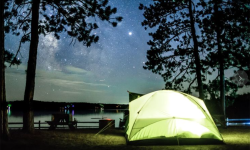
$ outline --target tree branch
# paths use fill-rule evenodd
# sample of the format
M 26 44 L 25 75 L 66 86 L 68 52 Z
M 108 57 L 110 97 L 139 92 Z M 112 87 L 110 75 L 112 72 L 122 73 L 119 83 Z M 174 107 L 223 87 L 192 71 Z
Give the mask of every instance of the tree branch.
M 21 40 L 20 40 L 18 49 L 16 53 L 16 54 L 12 60 L 12 61 L 9 66 L 10 67 L 11 67 L 13 63 L 13 59 L 14 61 L 17 57 L 17 56 L 20 52 L 21 47 L 23 38 L 29 34 L 32 32 L 30 32 L 22 36 Z
M 187 90 L 190 92 L 191 85 L 192 85 L 197 78 L 196 76 L 189 85 L 189 86 Z
M 19 29 L 21 29 L 21 26 L 27 21 L 29 21 L 25 19 L 31 14 L 31 11 L 32 13 L 31 8 L 28 13 L 22 20 L 23 22 L 20 24 Z
M 187 68 L 182 71 L 176 76 L 175 77 L 172 81 L 173 83 L 176 79 L 181 73 L 189 68 L 189 65 Z

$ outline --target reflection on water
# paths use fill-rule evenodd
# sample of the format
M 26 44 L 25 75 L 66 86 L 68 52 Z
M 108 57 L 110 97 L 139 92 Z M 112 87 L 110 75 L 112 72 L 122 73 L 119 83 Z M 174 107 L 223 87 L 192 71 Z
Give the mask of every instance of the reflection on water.
M 50 121 L 51 119 L 52 114 L 56 113 L 60 113 L 71 114 L 73 120 L 75 119 L 80 122 L 97 122 L 100 120 L 98 119 L 107 118 L 115 120 L 115 126 L 118 127 L 120 118 L 124 119 L 123 118 L 124 114 L 123 112 L 126 110 L 106 110 L 108 109 L 102 110 L 98 109 L 98 110 L 93 109 L 91 110 L 72 110 L 66 109 L 62 111 L 34 111 L 34 122 L 38 122 L 41 121 L 41 122 Z M 8 111 L 9 117 L 9 122 L 23 122 L 23 112 L 21 111 L 16 111 L 12 110 L 11 112 L 10 110 Z
M 65 114 L 70 114 L 70 110 L 69 109 L 65 109 L 64 113 L 65 111 Z
M 7 112 L 8 116 L 10 116 L 11 115 L 11 111 L 10 107 L 8 107 Z

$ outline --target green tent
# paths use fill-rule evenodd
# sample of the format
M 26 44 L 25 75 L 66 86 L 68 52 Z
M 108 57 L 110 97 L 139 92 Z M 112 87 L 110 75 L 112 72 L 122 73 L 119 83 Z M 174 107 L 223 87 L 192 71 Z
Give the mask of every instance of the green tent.
M 201 143 L 199 144 L 218 143 L 223 143 L 223 139 L 218 130 L 206 106 L 202 100 L 193 96 L 181 92 L 169 90 L 161 90 L 154 92 L 150 93 L 138 98 L 135 100 L 129 103 L 129 115 L 128 124 L 126 128 L 126 136 L 128 144 L 138 143 L 147 144 L 194 144 Z

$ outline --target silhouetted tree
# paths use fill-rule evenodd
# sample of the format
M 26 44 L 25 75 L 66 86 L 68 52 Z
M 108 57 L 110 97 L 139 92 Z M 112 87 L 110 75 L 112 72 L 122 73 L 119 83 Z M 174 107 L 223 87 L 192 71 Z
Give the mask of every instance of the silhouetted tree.
M 5 34 L 4 36 L 4 12 L 5 4 L 6 0 L 5 2 L 4 0 L 0 2 L 0 19 L 1 23 L 0 44 L 0 66 L 1 64 L 0 71 L 0 85 L 1 83 L 0 90 L 0 102 L 1 116 L 0 122 L 1 128 L 0 130 L 1 138 L 5 140 L 8 140 L 9 138 L 8 121 L 7 112 L 6 107 L 7 109 L 6 101 L 6 97 L 5 80 L 5 53 L 4 38 Z
M 1 114 L 0 123 L 1 127 L 0 130 L 1 138 L 5 138 L 6 135 L 8 135 L 8 132 L 7 134 L 5 129 L 4 131 L 4 123 L 5 125 L 4 119 L 4 115 L 5 107 L 4 107 L 6 102 L 5 91 L 5 80 L 4 73 L 5 75 L 4 64 L 4 1 L 0 1 L 0 12 L 1 10 L 0 18 L 1 24 L 0 45 L 0 77 L 0 100 Z
M 24 32 L 23 38 L 24 37 L 23 41 L 30 41 L 30 47 L 28 64 L 27 69 L 26 84 L 24 98 L 25 106 L 24 110 L 23 123 L 24 123 L 23 127 L 24 131 L 33 132 L 34 128 L 34 123 L 32 111 L 32 104 L 34 93 L 35 81 L 35 77 L 37 54 L 37 48 L 39 40 L 39 34 L 43 34 L 54 33 L 54 36 L 58 39 L 60 38 L 59 33 L 62 32 L 66 32 L 73 40 L 77 40 L 82 43 L 86 46 L 91 46 L 91 43 L 97 42 L 99 38 L 97 35 L 91 34 L 91 31 L 98 28 L 98 26 L 95 21 L 89 22 L 86 21 L 87 18 L 98 18 L 103 21 L 107 21 L 115 27 L 117 24 L 117 22 L 122 20 L 122 17 L 111 18 L 112 15 L 116 13 L 116 8 L 112 8 L 106 4 L 108 4 L 108 0 L 41 0 L 16 0 L 16 6 L 13 10 L 13 12 L 19 12 L 18 9 L 23 9 L 24 15 L 19 16 L 18 23 L 20 24 L 19 28 Z M 43 15 L 43 19 L 40 19 L 39 13 Z
M 6 62 L 12 65 L 17 65 L 17 66 L 21 64 L 21 60 L 15 57 L 15 55 L 7 50 L 6 49 L 4 54 L 5 58 L 5 62 Z M 5 69 L 7 67 L 5 64 Z
M 225 116 L 226 99 L 225 101 L 225 90 L 226 86 L 225 83 L 224 70 L 231 68 L 241 68 L 250 67 L 246 63 L 249 57 L 249 47 L 247 43 L 249 43 L 249 27 L 250 23 L 249 18 L 249 10 L 246 6 L 249 2 L 242 0 L 237 1 L 227 0 L 213 0 L 205 1 L 201 0 L 201 4 L 203 7 L 203 11 L 201 11 L 203 18 L 200 23 L 202 31 L 201 31 L 204 44 L 204 47 L 209 53 L 206 61 L 208 66 L 212 68 L 218 68 L 219 72 L 220 80 L 219 79 L 220 84 L 216 85 L 220 87 L 220 99 L 223 110 Z
M 196 32 L 195 25 L 198 19 L 197 15 L 197 11 L 195 8 L 195 4 L 190 0 L 166 0 L 164 1 L 154 1 L 154 4 L 147 6 L 140 4 L 139 9 L 144 10 L 144 14 L 145 19 L 142 23 L 142 26 L 145 26 L 145 29 L 150 28 L 157 28 L 156 32 L 148 34 L 154 39 L 148 42 L 150 49 L 147 53 L 148 60 L 145 64 L 144 69 L 150 70 L 154 73 L 160 74 L 163 78 L 166 83 L 165 89 L 175 89 L 179 90 L 183 88 L 183 83 L 190 83 L 186 92 L 191 93 L 191 86 L 195 80 L 198 82 L 199 92 L 199 96 L 202 100 L 204 98 L 203 91 L 203 85 L 202 80 L 204 80 L 204 75 L 201 74 L 201 72 L 205 72 L 205 67 L 201 65 L 200 58 L 200 52 L 203 50 L 199 48 L 199 43 L 198 41 L 199 37 Z
M 221 106 L 220 93 L 220 83 L 218 78 L 220 76 L 216 76 L 218 77 L 213 80 L 211 82 L 210 79 L 208 84 L 204 84 L 205 100 L 210 100 L 215 102 Z M 225 80 L 225 98 L 226 96 L 225 102 L 225 106 L 227 107 L 233 104 L 235 99 L 236 97 L 237 99 L 237 93 L 238 89 L 237 85 L 231 82 L 230 80 L 226 79 Z
M 0 118 L 0 137 L 5 140 L 8 140 L 10 136 L 9 137 L 8 123 L 7 108 L 6 99 L 5 80 L 5 62 L 6 62 L 18 65 L 22 62 L 13 57 L 15 55 L 5 50 L 4 42 L 5 34 L 5 27 L 6 27 L 4 23 L 6 18 L 7 18 L 5 14 L 6 13 L 5 9 L 7 9 L 9 4 L 9 1 L 7 0 L 2 0 L 0 3 L 0 12 L 1 30 L 0 37 L 1 35 L 0 42 L 0 84 L 0 113 L 1 111 Z

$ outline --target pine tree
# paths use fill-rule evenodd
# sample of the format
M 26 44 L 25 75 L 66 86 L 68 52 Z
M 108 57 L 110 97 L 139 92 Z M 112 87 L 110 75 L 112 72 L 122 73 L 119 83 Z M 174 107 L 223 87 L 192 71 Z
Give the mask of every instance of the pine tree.
M 0 130 L 1 138 L 5 138 L 6 134 L 7 135 L 4 129 L 4 123 L 5 125 L 4 119 L 4 115 L 5 107 L 4 107 L 6 100 L 5 93 L 5 80 L 4 73 L 5 75 L 4 64 L 4 32 L 4 1 L 0 1 L 0 19 L 1 23 L 0 46 L 0 78 L 0 107 L 1 111 L 0 118 L 0 126 L 1 124 Z
M 35 81 L 35 77 L 37 54 L 37 48 L 39 40 L 39 34 L 45 35 L 52 32 L 57 39 L 61 38 L 58 33 L 65 32 L 71 37 L 73 41 L 77 41 L 82 42 L 84 46 L 91 46 L 91 44 L 97 42 L 99 38 L 97 35 L 91 34 L 91 31 L 97 29 L 98 27 L 97 23 L 93 22 L 87 22 L 85 18 L 98 18 L 102 21 L 106 21 L 115 27 L 118 22 L 122 20 L 122 17 L 118 17 L 112 18 L 112 15 L 116 13 L 117 9 L 107 5 L 109 0 L 41 0 L 16 0 L 16 6 L 12 12 L 21 12 L 17 9 L 23 9 L 22 11 L 25 15 L 18 17 L 19 28 L 21 28 L 23 32 L 23 42 L 30 41 L 29 58 L 27 68 L 26 84 L 24 98 L 25 106 L 24 110 L 23 123 L 24 123 L 23 128 L 25 131 L 33 133 L 34 129 L 34 125 L 32 105 L 34 93 Z M 49 14 L 49 10 L 53 10 L 53 14 Z M 40 19 L 40 13 L 45 19 Z M 15 30 L 15 28 L 10 27 L 10 30 Z M 16 34 L 20 34 L 17 31 Z
M 201 0 L 201 5 L 205 8 L 201 11 L 203 18 L 200 24 L 204 47 L 209 53 L 205 64 L 213 68 L 218 68 L 220 77 L 219 84 L 216 86 L 220 87 L 220 100 L 224 115 L 225 115 L 226 102 L 225 97 L 226 88 L 230 84 L 232 89 L 234 86 L 227 81 L 226 81 L 228 85 L 225 84 L 224 70 L 231 68 L 244 68 L 250 66 L 245 63 L 249 61 L 248 60 L 247 56 L 249 56 L 249 47 L 247 43 L 249 43 L 249 24 L 250 26 L 249 16 L 246 14 L 249 13 L 249 9 L 246 7 L 247 1 L 241 0 L 237 1 L 227 0 L 214 0 L 206 1 Z M 229 103 L 229 100 L 226 101 Z
M 150 70 L 154 73 L 160 74 L 163 78 L 166 83 L 165 89 L 183 90 L 184 86 L 183 85 L 185 82 L 190 83 L 186 92 L 191 93 L 191 87 L 195 80 L 197 80 L 199 89 L 199 96 L 202 100 L 204 98 L 203 85 L 202 80 L 204 80 L 204 76 L 201 72 L 205 72 L 205 67 L 203 67 L 200 61 L 200 52 L 203 50 L 199 48 L 199 43 L 198 41 L 199 37 L 196 32 L 196 28 L 195 25 L 198 19 L 197 14 L 197 10 L 195 10 L 195 4 L 190 0 L 166 0 L 164 1 L 156 1 L 148 7 L 140 3 L 139 9 L 144 10 L 144 14 L 145 19 L 142 23 L 142 26 L 145 26 L 145 29 L 150 28 L 157 28 L 156 32 L 148 34 L 154 39 L 148 42 L 150 49 L 147 53 L 148 60 L 145 64 L 144 69 Z
M 6 104 L 6 99 L 5 80 L 5 71 L 6 65 L 5 67 L 5 62 L 10 63 L 18 65 L 22 62 L 13 57 L 15 55 L 5 50 L 4 40 L 5 36 L 5 27 L 6 27 L 4 23 L 6 18 L 7 18 L 5 14 L 6 12 L 6 8 L 8 8 L 9 2 L 10 1 L 4 0 L 0 2 L 0 11 L 1 15 L 0 16 L 1 26 L 1 30 L 0 37 L 1 35 L 0 42 L 0 66 L 1 64 L 0 71 L 0 113 L 0 135 L 1 139 L 6 140 L 8 140 L 10 137 L 8 127 L 8 120 Z

